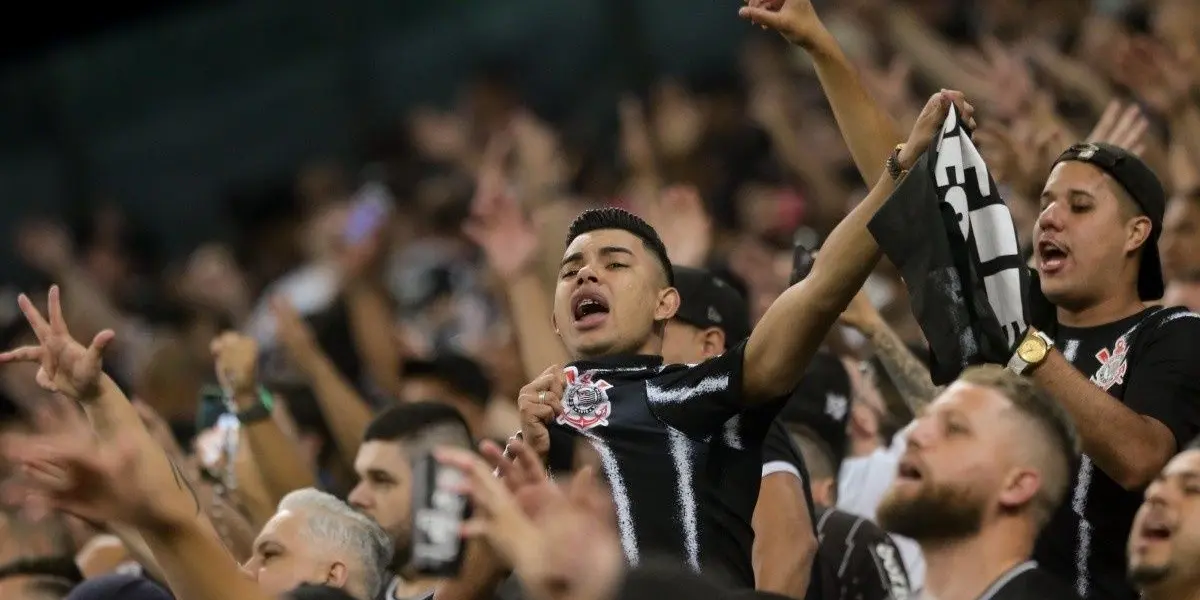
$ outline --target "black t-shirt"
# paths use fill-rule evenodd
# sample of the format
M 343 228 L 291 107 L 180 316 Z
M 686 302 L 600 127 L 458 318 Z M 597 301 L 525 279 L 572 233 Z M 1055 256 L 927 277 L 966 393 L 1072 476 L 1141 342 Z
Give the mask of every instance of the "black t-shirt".
M 899 550 L 889 535 L 871 521 L 836 509 L 822 509 L 818 517 L 818 552 L 815 568 L 821 572 L 820 581 L 814 580 L 807 597 L 811 600 L 904 600 L 915 598 Z
M 774 402 L 745 412 L 742 401 L 743 343 L 712 359 L 694 366 L 662 364 L 661 356 L 625 356 L 573 363 L 565 370 L 568 382 L 561 415 L 551 426 L 550 468 L 556 471 L 570 469 L 575 439 L 583 438 L 594 449 L 613 495 L 621 543 L 628 562 L 635 566 L 646 556 L 665 555 L 732 587 L 751 588 L 755 585 L 751 559 L 753 541 L 752 518 L 761 483 L 763 437 L 782 403 Z
M 1084 329 L 1058 327 L 1055 343 L 1066 359 L 1102 389 L 1134 411 L 1162 422 L 1174 435 L 1177 447 L 1183 447 L 1200 432 L 1200 353 L 1195 352 L 1200 335 L 1200 317 L 1181 309 L 1152 308 L 1109 325 Z M 1139 595 L 1126 579 L 1126 546 L 1135 513 L 1142 502 L 1142 492 L 1125 490 L 1084 456 L 1078 466 L 1072 489 L 1040 538 L 1035 556 L 1042 567 L 1075 586 L 1076 592 L 1083 598 L 1102 600 L 1134 600 Z
M 762 445 L 763 478 L 775 473 L 789 473 L 795 476 L 800 480 L 814 533 L 816 534 L 816 519 L 810 483 L 810 477 L 802 455 L 780 420 L 776 419 L 772 421 Z
M 1028 561 L 1013 568 L 1000 577 L 977 600 L 1078 600 L 1079 596 L 1065 583 L 1058 577 L 1038 567 L 1035 561 Z

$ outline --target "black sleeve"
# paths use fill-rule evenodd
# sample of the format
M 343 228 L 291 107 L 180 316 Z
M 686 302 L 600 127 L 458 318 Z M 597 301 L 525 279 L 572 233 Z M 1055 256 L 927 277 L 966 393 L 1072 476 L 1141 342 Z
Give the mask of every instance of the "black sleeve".
M 663 422 L 695 439 L 703 439 L 715 434 L 736 435 L 743 431 L 754 431 L 759 443 L 766 432 L 765 424 L 775 415 L 764 412 L 754 419 L 763 426 L 743 428 L 735 418 L 749 407 L 744 406 L 742 388 L 745 341 L 722 354 L 692 367 L 670 369 L 646 381 L 647 399 L 652 412 Z M 777 413 L 779 406 L 753 406 L 757 412 L 769 407 Z
M 1200 433 L 1200 354 L 1196 353 L 1196 340 L 1200 340 L 1200 317 L 1192 313 L 1175 313 L 1151 325 L 1152 329 L 1142 332 L 1135 342 L 1139 347 L 1132 350 L 1135 361 L 1124 392 L 1124 403 L 1132 410 L 1160 421 L 1170 429 L 1174 436 L 1178 448 L 1182 448 Z
M 862 535 L 857 535 L 849 564 L 848 571 L 842 574 L 842 581 L 849 583 L 849 594 L 845 597 L 867 600 L 884 600 L 907 597 L 911 588 L 908 576 L 898 548 L 887 534 L 869 522 L 863 520 L 860 531 Z

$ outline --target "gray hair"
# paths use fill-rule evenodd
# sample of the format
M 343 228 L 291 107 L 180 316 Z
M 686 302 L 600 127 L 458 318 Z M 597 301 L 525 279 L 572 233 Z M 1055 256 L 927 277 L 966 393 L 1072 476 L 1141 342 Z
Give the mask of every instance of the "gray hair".
M 393 553 L 393 543 L 384 530 L 376 523 L 333 495 L 311 488 L 292 491 L 279 502 L 278 511 L 288 510 L 294 512 L 303 510 L 312 539 L 328 544 L 334 553 L 348 565 L 351 581 L 360 581 L 367 600 L 378 596 L 388 577 L 387 572 Z

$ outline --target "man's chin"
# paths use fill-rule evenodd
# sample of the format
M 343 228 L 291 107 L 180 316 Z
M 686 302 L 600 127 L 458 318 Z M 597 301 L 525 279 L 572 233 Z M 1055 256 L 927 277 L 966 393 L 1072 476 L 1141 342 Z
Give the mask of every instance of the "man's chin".
M 964 538 L 976 533 L 982 528 L 983 514 L 982 507 L 960 491 L 944 487 L 930 487 L 929 482 L 918 486 L 906 485 L 901 488 L 893 487 L 877 507 L 877 520 L 879 525 L 889 532 L 919 541 L 929 541 Z
M 1170 566 L 1166 564 L 1154 564 L 1145 563 L 1139 564 L 1131 565 L 1129 571 L 1129 578 L 1135 585 L 1142 586 L 1156 584 L 1166 579 L 1171 572 Z

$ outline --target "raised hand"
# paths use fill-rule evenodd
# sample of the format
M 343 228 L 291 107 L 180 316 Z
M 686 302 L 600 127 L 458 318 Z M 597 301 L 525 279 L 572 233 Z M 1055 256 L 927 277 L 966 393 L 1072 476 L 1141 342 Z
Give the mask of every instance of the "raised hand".
M 73 338 L 68 330 L 62 310 L 59 287 L 55 285 L 49 289 L 47 311 L 48 321 L 25 294 L 19 295 L 18 304 L 37 337 L 38 345 L 21 347 L 0 354 L 0 364 L 16 362 L 32 362 L 40 365 L 35 379 L 41 387 L 52 392 L 58 392 L 72 399 L 85 402 L 93 400 L 98 396 L 100 379 L 102 375 L 102 358 L 104 350 L 116 335 L 112 330 L 106 329 L 96 335 L 89 346 L 85 347 Z
M 216 373 L 221 386 L 234 395 L 254 394 L 257 386 L 257 379 L 256 375 L 258 355 L 258 344 L 253 338 L 234 332 L 225 332 L 212 341 L 210 350 L 215 360 Z
M 909 137 L 898 157 L 899 164 L 905 169 L 911 168 L 934 140 L 943 125 L 952 105 L 956 107 L 959 119 L 965 124 L 968 130 L 974 131 L 976 127 L 974 117 L 974 107 L 967 102 L 962 92 L 950 90 L 942 90 L 931 97 L 917 118 Z
M 738 10 L 740 17 L 764 28 L 774 30 L 791 43 L 808 48 L 815 44 L 820 37 L 828 33 L 809 0 L 748 0 L 747 5 Z
M 1145 149 L 1144 139 L 1149 127 L 1149 121 L 1139 107 L 1135 103 L 1124 107 L 1120 101 L 1114 100 L 1109 104 L 1098 123 L 1088 136 L 1086 141 L 1108 143 L 1126 150 L 1136 155 L 1140 156 Z
M 707 261 L 712 244 L 713 228 L 712 221 L 696 187 L 688 185 L 669 187 L 662 193 L 651 222 L 658 232 L 667 250 L 671 263 L 693 267 L 701 267 Z
M 57 398 L 32 410 L 35 433 L 14 433 L 6 435 L 0 443 L 0 451 L 10 461 L 19 466 L 19 476 L 5 483 L 5 497 L 33 509 L 62 511 L 93 522 L 119 521 L 134 524 L 158 514 L 157 503 L 135 484 L 131 484 L 130 475 L 138 471 L 140 461 L 134 436 L 115 438 L 109 443 L 100 443 L 81 408 L 69 399 Z
M 991 109 L 988 116 L 1007 121 L 1026 113 L 1034 100 L 1036 87 L 1029 67 L 1023 55 L 1003 46 L 997 39 L 989 37 L 981 41 L 981 52 L 964 54 L 960 61 L 965 69 L 976 78 L 979 84 L 988 90 L 986 97 L 986 108 Z
M 491 268 L 503 279 L 514 277 L 531 267 L 536 258 L 539 246 L 536 229 L 513 194 L 504 169 L 509 145 L 507 139 L 497 139 L 488 144 L 478 178 L 476 193 L 472 203 L 471 216 L 462 228 L 467 237 L 482 249 Z
M 1137 37 L 1122 46 L 1118 54 L 1118 68 L 1114 73 L 1120 83 L 1131 89 L 1146 104 L 1161 115 L 1170 119 L 1189 105 L 1191 88 L 1196 83 L 1193 74 L 1171 49 L 1151 38 Z

